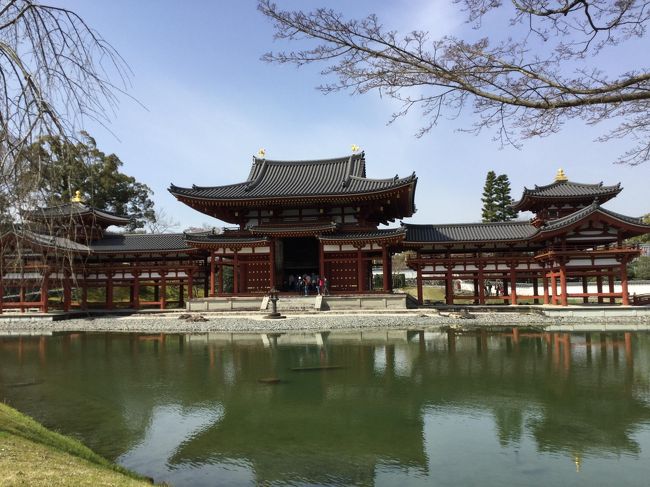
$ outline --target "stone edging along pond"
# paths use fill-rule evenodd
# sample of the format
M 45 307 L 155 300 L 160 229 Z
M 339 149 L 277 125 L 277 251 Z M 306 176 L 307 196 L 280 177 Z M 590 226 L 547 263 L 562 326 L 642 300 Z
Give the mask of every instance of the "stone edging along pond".
M 179 313 L 96 317 L 54 321 L 6 318 L 0 321 L 0 335 L 31 334 L 72 331 L 105 332 L 164 333 L 241 332 L 257 332 L 264 333 L 300 331 L 355 330 L 364 329 L 449 329 L 470 330 L 476 328 L 526 327 L 549 331 L 639 331 L 650 330 L 650 316 L 610 317 L 587 318 L 575 316 L 549 317 L 536 313 L 480 313 L 428 312 L 420 309 L 418 312 L 402 313 L 324 314 L 287 314 L 286 319 L 266 320 L 261 313 L 255 314 L 199 313 L 183 314 Z

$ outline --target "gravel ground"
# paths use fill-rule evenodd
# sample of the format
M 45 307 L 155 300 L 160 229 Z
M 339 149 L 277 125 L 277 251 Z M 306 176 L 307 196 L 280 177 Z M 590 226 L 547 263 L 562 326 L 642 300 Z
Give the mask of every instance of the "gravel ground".
M 166 333 L 195 333 L 215 331 L 238 332 L 267 332 L 375 329 L 428 329 L 447 328 L 470 329 L 478 327 L 509 327 L 513 326 L 557 329 L 564 327 L 568 329 L 604 328 L 637 330 L 650 329 L 650 316 L 626 318 L 616 317 L 594 319 L 574 317 L 551 318 L 535 313 L 475 313 L 469 318 L 461 318 L 456 314 L 421 311 L 393 314 L 384 313 L 378 314 L 365 313 L 345 314 L 289 314 L 285 319 L 273 320 L 263 319 L 262 314 L 249 313 L 236 315 L 223 313 L 159 314 L 119 316 L 106 316 L 94 318 L 81 318 L 56 321 L 5 318 L 0 321 L 0 334 L 35 333 L 62 331 L 80 331 Z M 182 315 L 191 319 L 179 319 Z

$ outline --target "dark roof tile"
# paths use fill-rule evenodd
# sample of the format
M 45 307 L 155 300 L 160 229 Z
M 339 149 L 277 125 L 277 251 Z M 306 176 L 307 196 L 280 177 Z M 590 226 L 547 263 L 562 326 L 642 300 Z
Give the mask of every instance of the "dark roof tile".
M 414 174 L 406 178 L 372 179 L 366 178 L 364 153 L 339 158 L 310 161 L 277 161 L 255 158 L 247 181 L 230 185 L 206 187 L 196 186 L 184 188 L 171 185 L 169 191 L 177 197 L 182 196 L 200 199 L 211 199 L 224 200 L 281 197 L 304 197 L 322 195 L 341 195 L 376 192 L 406 185 L 417 180 Z
M 537 233 L 537 228 L 528 222 L 515 221 L 515 222 L 481 223 L 423 225 L 405 224 L 406 232 L 406 242 L 440 243 L 455 242 L 498 241 L 512 241 L 525 240 Z
M 184 234 L 180 233 L 173 234 L 105 234 L 103 238 L 99 240 L 91 242 L 90 247 L 93 253 L 120 253 L 143 252 L 158 252 L 183 251 L 191 249 L 185 241 Z

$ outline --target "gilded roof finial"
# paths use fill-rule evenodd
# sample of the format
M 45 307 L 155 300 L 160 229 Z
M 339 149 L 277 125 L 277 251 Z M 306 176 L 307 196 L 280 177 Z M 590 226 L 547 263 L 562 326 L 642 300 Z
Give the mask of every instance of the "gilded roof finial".
M 567 181 L 568 179 L 564 172 L 565 171 L 561 168 L 559 168 L 556 174 L 555 179 L 556 182 Z
M 76 190 L 74 196 L 71 198 L 71 202 L 77 203 L 81 203 L 82 201 L 81 192 L 80 190 Z
M 258 152 L 258 157 L 261 158 L 265 158 L 265 156 L 266 152 L 264 148 L 260 148 Z
M 354 144 L 351 147 L 352 153 L 356 153 L 359 152 L 360 148 L 358 145 Z

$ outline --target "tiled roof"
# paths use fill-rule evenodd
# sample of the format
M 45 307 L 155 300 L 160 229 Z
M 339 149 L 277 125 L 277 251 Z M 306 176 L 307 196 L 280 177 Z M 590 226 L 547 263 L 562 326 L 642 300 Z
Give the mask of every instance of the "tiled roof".
M 66 238 L 44 234 L 37 233 L 29 231 L 25 231 L 19 235 L 36 244 L 46 247 L 69 251 L 86 253 L 90 252 L 90 248 L 85 245 Z
M 320 222 L 312 224 L 300 223 L 290 224 L 250 226 L 249 231 L 254 234 L 261 235 L 290 234 L 294 234 L 330 232 L 334 231 L 338 226 L 338 224 L 334 222 Z
M 650 225 L 644 223 L 642 218 L 631 217 L 610 211 L 600 206 L 595 202 L 590 205 L 562 218 L 550 221 L 540 228 L 541 233 L 556 230 L 571 225 L 596 212 L 598 212 L 623 222 L 639 226 L 644 226 L 650 229 Z
M 526 240 L 537 233 L 537 228 L 530 223 L 517 221 L 513 222 L 483 223 L 451 224 L 427 225 L 404 224 L 406 231 L 406 242 L 419 242 L 434 243 L 457 242 L 494 241 L 509 241 Z
M 105 234 L 103 238 L 99 240 L 91 242 L 90 247 L 93 253 L 116 253 L 149 252 L 184 251 L 192 248 L 187 244 L 182 233 L 168 234 Z
M 201 232 L 199 233 L 185 233 L 184 238 L 187 243 L 226 244 L 251 244 L 269 241 L 265 236 L 226 236 L 220 233 L 206 232 Z
M 406 229 L 402 227 L 401 228 L 383 229 L 379 229 L 370 231 L 352 232 L 342 232 L 320 236 L 319 239 L 322 241 L 356 240 L 367 240 L 387 238 L 398 237 L 406 235 Z
M 588 184 L 572 182 L 573 181 L 556 181 L 551 184 L 542 186 L 536 186 L 532 189 L 524 188 L 521 199 L 513 204 L 513 208 L 519 209 L 528 201 L 536 199 L 583 199 L 592 200 L 597 199 L 602 203 L 617 195 L 622 190 L 620 183 L 612 186 L 604 186 L 602 182 L 595 184 Z
M 130 218 L 117 215 L 110 212 L 98 209 L 80 202 L 71 202 L 64 204 L 43 208 L 30 212 L 30 217 L 36 219 L 64 218 L 81 217 L 90 215 L 94 216 L 97 220 L 104 221 L 112 225 L 124 225 L 130 222 Z
M 169 191 L 178 198 L 183 196 L 199 199 L 233 200 L 278 197 L 305 197 L 323 195 L 344 195 L 377 192 L 406 185 L 417 180 L 414 174 L 405 178 L 373 179 L 366 178 L 365 161 L 364 153 L 339 158 L 309 161 L 277 161 L 254 158 L 248 180 L 242 183 L 220 186 L 205 187 L 196 185 L 191 188 L 184 188 L 171 185 Z

